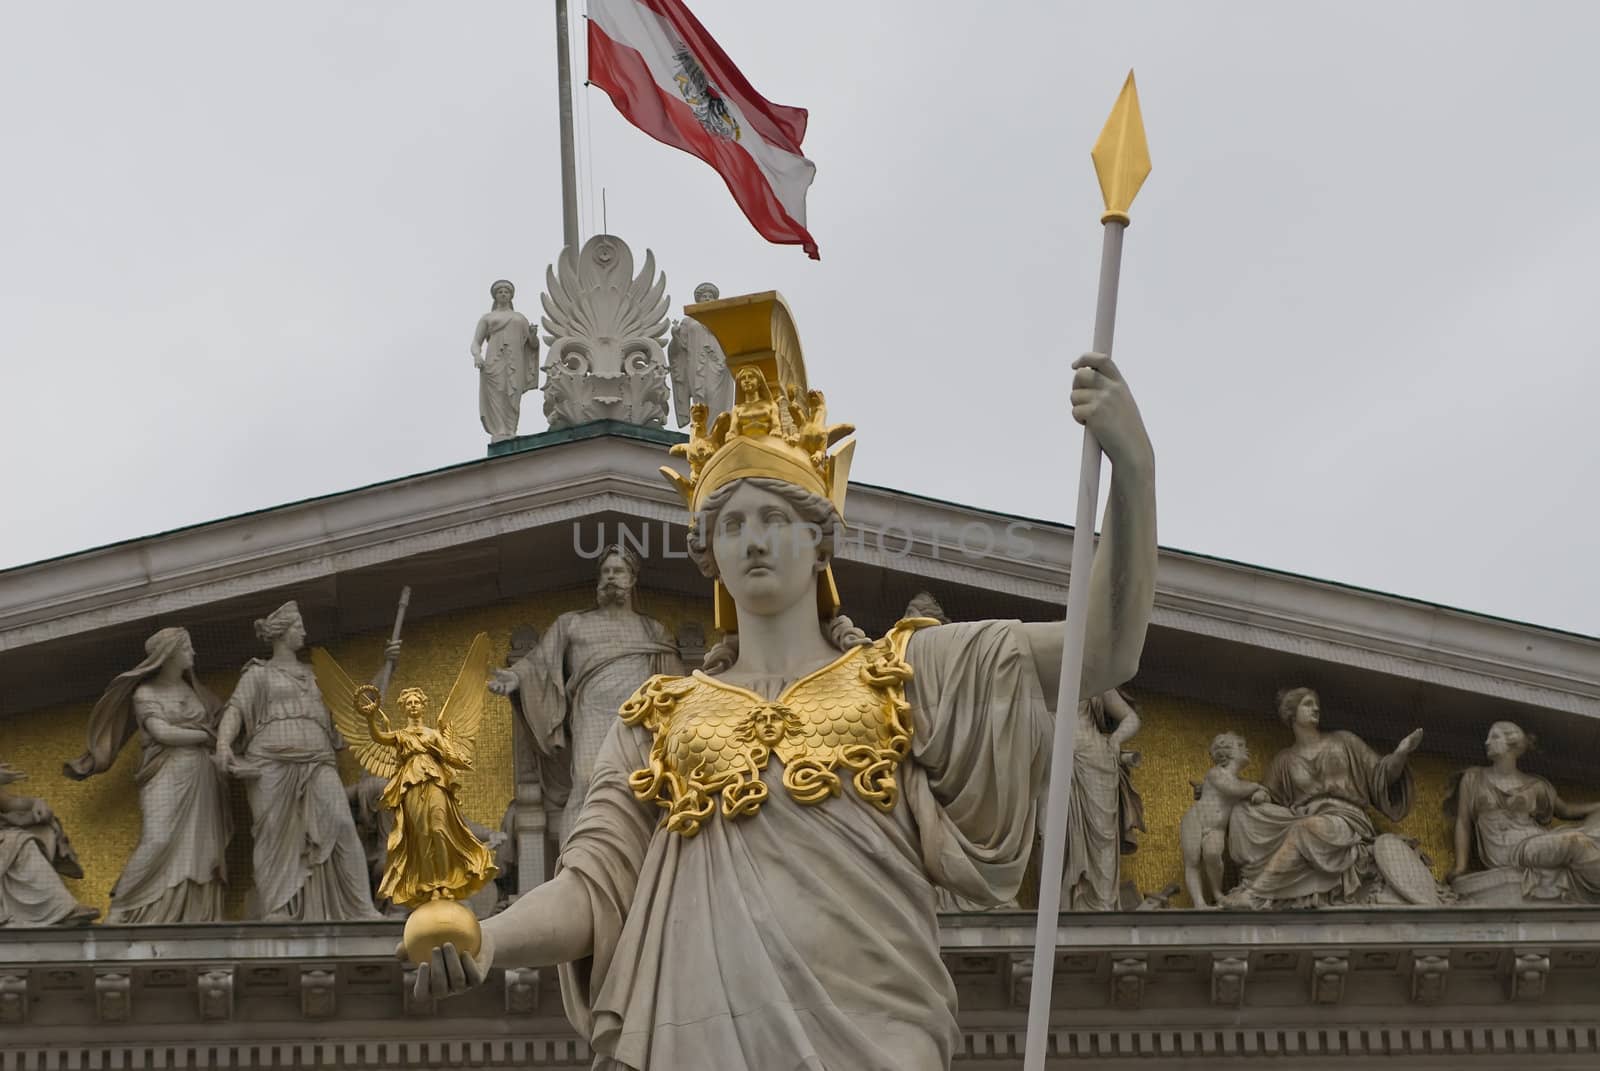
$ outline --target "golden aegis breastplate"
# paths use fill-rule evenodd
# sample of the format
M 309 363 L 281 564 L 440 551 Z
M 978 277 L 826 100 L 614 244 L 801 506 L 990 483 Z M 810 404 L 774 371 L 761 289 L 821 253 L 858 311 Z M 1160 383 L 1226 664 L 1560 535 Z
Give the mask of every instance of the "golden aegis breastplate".
M 911 749 L 912 723 L 904 686 L 913 673 L 903 657 L 911 634 L 932 620 L 914 618 L 900 623 L 876 643 L 852 649 L 825 667 L 793 682 L 774 701 L 706 675 L 651 677 L 619 710 L 626 724 L 645 728 L 655 736 L 647 767 L 630 775 L 630 788 L 640 800 L 654 801 L 667 811 L 666 829 L 692 837 L 717 809 L 717 797 L 726 818 L 756 813 L 769 794 L 761 775 L 774 753 L 784 763 L 783 786 L 800 803 L 815 804 L 842 793 L 841 767 L 853 773 L 854 791 L 886 813 L 892 810 L 899 795 L 894 773 Z

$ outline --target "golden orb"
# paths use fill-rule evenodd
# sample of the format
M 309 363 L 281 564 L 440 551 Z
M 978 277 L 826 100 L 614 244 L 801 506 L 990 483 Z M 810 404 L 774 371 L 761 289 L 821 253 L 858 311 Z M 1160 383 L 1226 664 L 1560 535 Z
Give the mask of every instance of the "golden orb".
M 433 949 L 451 942 L 459 952 L 476 957 L 481 949 L 481 930 L 475 914 L 461 902 L 445 899 L 436 899 L 423 904 L 411 912 L 404 929 L 403 942 L 409 961 L 416 964 L 429 962 Z

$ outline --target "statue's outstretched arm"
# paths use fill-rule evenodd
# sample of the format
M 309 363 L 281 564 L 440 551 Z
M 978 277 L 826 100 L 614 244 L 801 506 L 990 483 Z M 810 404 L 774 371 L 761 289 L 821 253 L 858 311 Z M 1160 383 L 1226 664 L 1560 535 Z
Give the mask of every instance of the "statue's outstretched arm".
M 1600 801 L 1589 803 L 1569 803 L 1557 795 L 1554 800 L 1553 809 L 1554 817 L 1562 819 L 1582 819 L 1600 811 Z
M 461 993 L 481 984 L 491 968 L 542 967 L 579 960 L 593 954 L 593 924 L 588 893 L 576 871 L 566 871 L 517 899 L 506 910 L 482 922 L 480 951 L 476 957 L 468 957 L 451 947 L 434 950 L 429 962 L 419 964 L 414 988 L 418 997 L 436 999 Z
M 1088 353 L 1076 361 L 1071 400 L 1073 417 L 1094 432 L 1112 466 L 1108 503 L 1090 577 L 1090 596 L 1080 696 L 1096 696 L 1128 681 L 1136 674 L 1153 605 L 1157 558 L 1154 453 L 1136 403 L 1122 375 L 1108 357 Z M 1025 625 L 1044 693 L 1053 707 L 1059 690 L 1064 622 Z
M 382 713 L 378 704 L 374 702 L 370 704 L 364 704 L 359 708 L 365 717 L 369 734 L 372 740 L 380 744 L 391 747 L 396 746 L 398 739 L 396 732 L 385 730 L 379 726 L 378 719 Z

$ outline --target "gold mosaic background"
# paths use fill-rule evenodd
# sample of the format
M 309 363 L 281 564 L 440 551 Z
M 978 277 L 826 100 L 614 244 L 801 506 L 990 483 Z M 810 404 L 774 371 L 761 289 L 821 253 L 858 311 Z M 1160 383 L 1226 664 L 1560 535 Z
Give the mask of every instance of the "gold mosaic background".
M 10 787 L 15 794 L 42 796 L 59 815 L 83 865 L 85 878 L 66 884 L 81 901 L 107 911 L 110 890 L 139 839 L 138 792 L 133 780 L 140 750 L 136 739 L 129 742 L 110 771 L 80 783 L 60 776 L 62 764 L 82 753 L 91 701 L 36 710 L 7 718 L 0 758 L 28 773 L 30 779 Z M 560 613 L 593 606 L 594 587 L 588 586 L 432 618 L 407 621 L 399 666 L 389 690 L 391 698 L 404 686 L 419 685 L 440 703 L 447 694 L 474 635 L 483 630 L 495 644 L 494 665 L 503 664 L 513 628 L 531 624 L 542 634 Z M 491 695 L 472 770 L 463 779 L 461 798 L 469 818 L 496 829 L 515 792 L 510 701 Z M 233 796 L 234 837 L 229 850 L 229 918 L 241 919 L 251 872 L 250 814 L 242 788 L 235 782 Z M 328 646 L 331 653 L 358 680 L 368 679 L 380 665 L 388 631 L 350 637 Z M 696 620 L 711 634 L 710 602 L 639 592 L 639 608 L 676 631 L 685 621 Z M 230 694 L 240 675 L 235 671 L 202 675 L 203 682 L 222 698 Z M 341 756 L 341 773 L 348 784 L 360 773 L 352 757 Z
M 1128 745 L 1143 754 L 1133 779 L 1143 798 L 1148 832 L 1139 835 L 1140 851 L 1123 859 L 1123 876 L 1148 894 L 1183 879 L 1178 834 L 1180 818 L 1193 800 L 1190 781 L 1199 781 L 1209 768 L 1208 744 L 1217 733 L 1235 730 L 1249 741 L 1253 759 L 1244 776 L 1258 779 L 1270 757 L 1292 738 L 1271 712 L 1242 712 L 1186 698 L 1135 691 L 1144 727 Z M 111 771 L 83 783 L 59 776 L 61 763 L 81 753 L 90 702 L 39 710 L 8 718 L 0 757 L 31 775 L 16 791 L 43 796 L 61 817 L 84 866 L 85 878 L 68 883 L 80 900 L 106 910 L 112 884 L 139 838 L 139 807 L 133 776 L 139 748 L 131 741 Z M 408 623 L 400 665 L 389 694 L 414 683 L 442 702 L 474 634 L 487 631 L 496 647 L 495 664 L 503 664 L 513 628 L 530 623 L 542 634 L 560 613 L 593 606 L 592 585 Z M 512 710 L 507 700 L 493 696 L 478 744 L 474 770 L 463 780 L 462 799 L 470 818 L 495 829 L 513 795 Z M 1418 838 L 1441 878 L 1453 862 L 1452 833 L 1441 809 L 1451 774 L 1463 765 L 1462 759 L 1423 753 L 1412 758 L 1418 791 L 1412 814 L 1395 830 Z M 230 917 L 240 918 L 250 877 L 250 820 L 242 789 L 235 784 L 233 803 L 235 834 L 230 850 Z M 709 601 L 639 592 L 639 607 L 674 630 L 695 620 L 712 636 Z M 368 678 L 380 663 L 387 632 L 348 637 L 329 649 L 358 680 Z M 222 697 L 230 693 L 238 671 L 205 675 L 205 683 Z M 1570 785 L 1557 785 L 1571 799 L 1586 799 L 1593 793 Z M 346 756 L 340 769 L 348 783 L 356 777 L 354 762 Z M 1181 893 L 1172 906 L 1188 906 L 1187 893 Z M 1336 711 L 1327 726 L 1338 728 Z

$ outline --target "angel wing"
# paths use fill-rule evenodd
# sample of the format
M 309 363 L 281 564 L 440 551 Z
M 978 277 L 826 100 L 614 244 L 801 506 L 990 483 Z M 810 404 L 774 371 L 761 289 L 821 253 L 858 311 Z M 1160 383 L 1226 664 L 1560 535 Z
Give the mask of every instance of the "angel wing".
M 313 648 L 310 658 L 318 688 L 337 728 L 362 766 L 375 776 L 387 779 L 395 773 L 398 767 L 394 749 L 373 739 L 365 719 L 357 712 L 356 699 L 358 687 L 325 649 Z
M 492 649 L 487 633 L 479 633 L 472 642 L 462 667 L 438 716 L 438 730 L 470 763 L 488 694 L 487 686 Z

